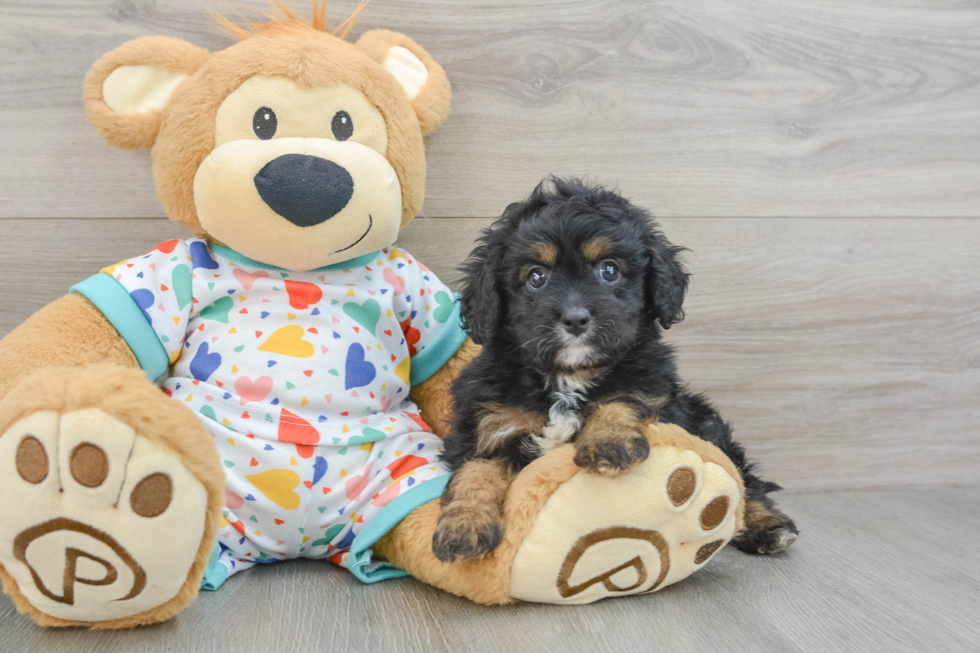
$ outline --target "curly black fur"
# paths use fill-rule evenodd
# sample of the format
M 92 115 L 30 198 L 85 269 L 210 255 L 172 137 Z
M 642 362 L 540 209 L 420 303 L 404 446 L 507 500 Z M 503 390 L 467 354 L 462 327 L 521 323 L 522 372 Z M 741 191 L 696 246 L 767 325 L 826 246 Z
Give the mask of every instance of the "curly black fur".
M 703 395 L 691 393 L 678 376 L 673 349 L 662 341 L 662 331 L 685 318 L 682 306 L 689 275 L 677 257 L 684 249 L 670 244 L 649 213 L 613 191 L 577 180 L 552 178 L 541 183 L 526 200 L 509 205 L 501 217 L 485 230 L 462 269 L 461 314 L 470 337 L 484 347 L 483 353 L 459 376 L 452 389 L 456 412 L 452 431 L 445 441 L 445 460 L 454 470 L 473 458 L 503 459 L 515 473 L 540 455 L 534 434 L 524 433 L 500 439 L 500 446 L 488 449 L 477 437 L 481 417 L 488 404 L 519 408 L 528 412 L 547 416 L 555 403 L 562 375 L 586 375 L 594 381 L 581 389 L 579 411 L 583 422 L 598 403 L 614 399 L 631 405 L 641 421 L 657 416 L 719 446 L 738 468 L 746 485 L 747 499 L 759 501 L 781 517 L 781 528 L 797 533 L 792 520 L 778 512 L 766 494 L 780 488 L 756 476 L 742 446 L 733 439 L 732 430 Z M 584 255 L 585 243 L 597 240 L 607 244 L 608 254 L 601 259 L 616 261 L 622 276 L 615 284 L 603 283 L 599 268 L 602 263 Z M 575 340 L 562 327 L 563 314 L 571 307 L 584 307 L 591 315 L 590 329 Z M 735 545 L 753 552 L 768 552 L 777 533 L 756 532 L 750 529 Z M 545 288 L 533 291 L 528 284 L 529 267 L 545 267 L 549 276 Z M 543 242 L 555 256 L 550 265 L 540 257 Z M 625 450 L 609 454 L 613 458 L 631 454 Z M 568 354 L 574 341 L 578 354 Z

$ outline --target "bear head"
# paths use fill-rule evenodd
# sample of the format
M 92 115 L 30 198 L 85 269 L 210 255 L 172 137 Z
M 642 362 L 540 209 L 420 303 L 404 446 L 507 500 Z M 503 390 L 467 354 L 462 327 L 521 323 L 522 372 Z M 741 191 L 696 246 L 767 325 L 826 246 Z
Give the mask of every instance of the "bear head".
M 426 180 L 423 136 L 438 127 L 449 113 L 450 87 L 444 71 L 423 48 L 404 35 L 386 30 L 367 31 L 354 45 L 344 40 L 356 20 L 356 13 L 331 34 L 325 31 L 325 5 L 314 1 L 313 21 L 306 21 L 285 4 L 271 22 L 246 29 L 224 21 L 243 40 L 215 54 L 181 40 L 167 37 L 142 37 L 126 43 L 96 61 L 85 79 L 86 116 L 109 144 L 125 149 L 151 148 L 156 192 L 169 217 L 197 234 L 262 263 L 300 272 L 348 260 L 389 246 L 421 208 Z

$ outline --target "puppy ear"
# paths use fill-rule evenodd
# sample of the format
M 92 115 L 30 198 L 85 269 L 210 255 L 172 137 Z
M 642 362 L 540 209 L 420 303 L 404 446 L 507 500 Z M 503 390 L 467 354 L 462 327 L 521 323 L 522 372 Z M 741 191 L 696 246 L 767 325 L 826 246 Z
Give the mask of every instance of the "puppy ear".
M 460 268 L 463 274 L 460 293 L 461 313 L 464 328 L 475 343 L 483 345 L 489 344 L 500 329 L 503 317 L 503 304 L 498 283 L 501 261 L 504 251 L 502 226 L 492 225 L 484 231 L 475 248 Z
M 384 67 L 399 83 L 417 115 L 423 135 L 431 133 L 443 123 L 450 111 L 451 93 L 450 85 L 444 69 L 421 47 L 405 35 L 388 30 L 371 30 L 362 35 L 356 45 Z
M 115 50 L 103 56 L 89 70 L 84 83 L 84 94 L 87 117 L 98 132 L 109 144 L 122 149 L 151 148 L 155 142 L 161 121 L 161 111 L 168 103 L 174 89 L 187 77 L 203 66 L 210 56 L 208 51 L 181 40 L 167 37 L 143 37 L 125 43 Z
M 677 258 L 685 248 L 672 245 L 655 226 L 648 237 L 647 247 L 650 258 L 647 274 L 647 307 L 652 317 L 660 322 L 662 328 L 667 329 L 684 319 L 683 300 L 687 289 L 689 274 Z

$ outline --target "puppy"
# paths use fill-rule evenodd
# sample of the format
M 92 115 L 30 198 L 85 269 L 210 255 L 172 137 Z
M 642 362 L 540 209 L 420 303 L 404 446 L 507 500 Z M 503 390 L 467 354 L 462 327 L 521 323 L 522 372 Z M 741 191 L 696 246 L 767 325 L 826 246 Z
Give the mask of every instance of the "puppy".
M 662 341 L 662 330 L 682 320 L 688 274 L 677 258 L 682 249 L 669 243 L 648 213 L 612 191 L 575 180 L 551 179 L 539 185 L 527 200 L 512 204 L 484 233 L 462 269 L 461 315 L 472 340 L 484 346 L 481 355 L 459 376 L 452 389 L 455 411 L 451 432 L 445 440 L 445 460 L 454 472 L 444 494 L 433 542 L 434 554 L 442 561 L 470 560 L 496 548 L 503 535 L 503 504 L 511 478 L 531 461 L 566 443 L 575 443 L 575 463 L 589 472 L 605 476 L 623 475 L 647 458 L 651 450 L 639 427 L 652 418 L 675 424 L 720 447 L 738 467 L 747 488 L 745 531 L 733 541 L 738 548 L 751 553 L 776 553 L 791 545 L 799 532 L 791 519 L 777 509 L 767 494 L 780 488 L 755 476 L 741 446 L 733 440 L 731 429 L 703 396 L 690 393 L 678 377 L 672 349 Z

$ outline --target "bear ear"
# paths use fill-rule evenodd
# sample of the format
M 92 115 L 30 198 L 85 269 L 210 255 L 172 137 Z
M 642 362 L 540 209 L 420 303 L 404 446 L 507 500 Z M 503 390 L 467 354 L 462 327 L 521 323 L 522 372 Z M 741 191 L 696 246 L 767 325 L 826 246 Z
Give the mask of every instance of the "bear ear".
M 109 144 L 122 149 L 151 148 L 155 142 L 161 121 L 161 111 L 168 103 L 174 89 L 187 77 L 199 69 L 211 57 L 208 51 L 181 40 L 167 37 L 143 37 L 125 43 L 101 58 L 90 68 L 84 83 L 84 94 L 87 117 L 99 133 Z
M 451 93 L 450 84 L 443 68 L 421 47 L 405 35 L 387 30 L 371 30 L 361 36 L 356 45 L 395 77 L 415 111 L 424 135 L 431 133 L 443 123 L 450 111 Z

